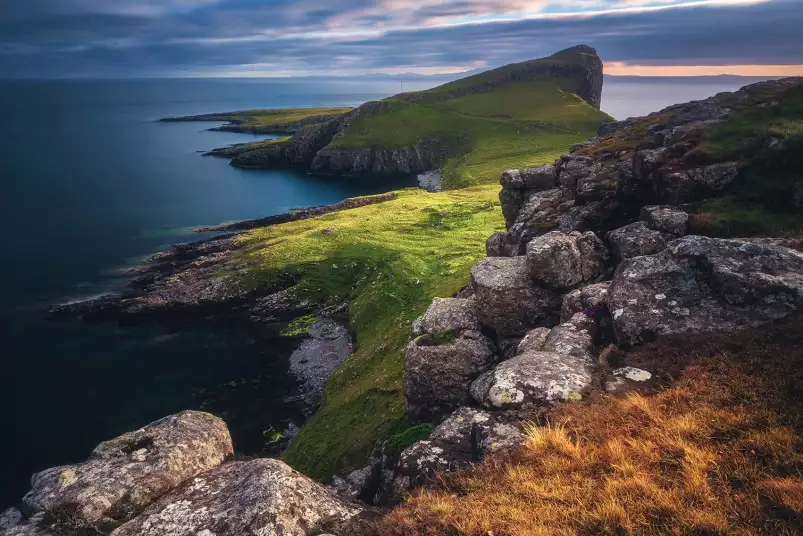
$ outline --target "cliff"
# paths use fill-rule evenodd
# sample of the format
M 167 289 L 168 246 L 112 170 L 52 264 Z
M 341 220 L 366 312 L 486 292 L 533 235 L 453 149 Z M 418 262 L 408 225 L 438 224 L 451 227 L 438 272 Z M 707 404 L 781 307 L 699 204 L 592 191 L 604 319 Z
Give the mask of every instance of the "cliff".
M 316 174 L 375 178 L 396 175 L 412 175 L 437 170 L 443 172 L 447 188 L 491 182 L 495 173 L 476 167 L 493 153 L 499 167 L 526 164 L 529 156 L 525 149 L 536 145 L 557 151 L 558 147 L 589 136 L 608 117 L 599 111 L 602 86 L 602 62 L 591 47 L 577 46 L 542 59 L 513 64 L 463 79 L 426 91 L 400 94 L 381 101 L 367 103 L 340 116 L 295 128 L 292 138 L 266 145 L 215 150 L 208 154 L 232 157 L 232 165 L 251 168 L 300 167 Z

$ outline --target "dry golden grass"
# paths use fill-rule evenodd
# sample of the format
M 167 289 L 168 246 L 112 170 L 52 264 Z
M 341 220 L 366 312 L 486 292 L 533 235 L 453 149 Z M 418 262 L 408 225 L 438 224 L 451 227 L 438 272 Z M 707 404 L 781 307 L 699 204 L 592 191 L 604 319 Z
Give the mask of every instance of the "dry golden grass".
M 571 535 L 803 535 L 803 443 L 800 436 L 800 407 L 803 397 L 803 323 L 798 319 L 783 325 L 759 330 L 738 338 L 673 340 L 638 351 L 634 358 L 644 360 L 651 352 L 663 364 L 690 363 L 675 382 L 652 394 L 632 394 L 623 398 L 602 396 L 590 403 L 565 406 L 552 413 L 548 426 L 530 425 L 527 444 L 514 456 L 489 458 L 471 472 L 446 477 L 440 487 L 420 490 L 378 524 L 378 533 L 383 536 L 417 534 L 498 536 Z

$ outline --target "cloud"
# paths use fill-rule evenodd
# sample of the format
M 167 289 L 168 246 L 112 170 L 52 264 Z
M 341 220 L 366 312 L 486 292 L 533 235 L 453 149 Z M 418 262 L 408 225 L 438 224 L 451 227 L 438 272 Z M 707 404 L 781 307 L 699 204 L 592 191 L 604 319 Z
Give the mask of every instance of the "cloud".
M 789 0 L 268 0 L 5 0 L 7 9 L 0 10 L 0 71 L 6 76 L 164 76 L 189 74 L 351 74 L 375 72 L 449 72 L 478 65 L 494 66 L 539 57 L 582 42 L 595 47 L 606 62 L 617 62 L 616 69 L 650 68 L 658 66 L 803 65 L 803 1 Z

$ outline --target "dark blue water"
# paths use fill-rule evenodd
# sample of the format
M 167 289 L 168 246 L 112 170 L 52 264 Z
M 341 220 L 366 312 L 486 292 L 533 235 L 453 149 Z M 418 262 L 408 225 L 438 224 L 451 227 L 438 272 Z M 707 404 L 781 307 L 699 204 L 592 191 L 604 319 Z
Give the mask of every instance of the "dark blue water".
M 348 197 L 388 190 L 383 182 L 321 179 L 290 171 L 241 170 L 230 167 L 226 160 L 201 157 L 199 151 L 256 138 L 251 136 L 206 131 L 213 123 L 154 123 L 161 117 L 263 107 L 351 105 L 395 93 L 398 83 L 254 81 L 242 80 L 162 80 L 158 81 L 89 81 L 0 83 L 0 369 L 0 460 L 0 509 L 17 501 L 26 490 L 31 472 L 85 458 L 96 443 L 167 414 L 204 405 L 236 422 L 241 449 L 258 450 L 262 429 L 282 427 L 289 411 L 281 400 L 291 384 L 282 367 L 270 360 L 275 351 L 231 335 L 206 331 L 168 332 L 156 329 L 125 329 L 46 320 L 44 312 L 52 303 L 99 294 L 122 284 L 116 272 L 172 243 L 197 239 L 191 227 L 280 213 L 294 207 L 334 203 Z M 226 390 L 228 383 L 249 380 L 257 387 Z

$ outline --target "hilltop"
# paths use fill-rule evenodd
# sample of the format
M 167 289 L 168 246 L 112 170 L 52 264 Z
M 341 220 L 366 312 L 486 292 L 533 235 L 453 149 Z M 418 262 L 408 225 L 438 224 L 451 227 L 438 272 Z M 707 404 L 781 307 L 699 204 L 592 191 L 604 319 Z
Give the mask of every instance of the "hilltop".
M 435 171 L 442 175 L 445 189 L 492 183 L 501 169 L 531 165 L 556 157 L 570 144 L 593 135 L 600 123 L 611 118 L 599 110 L 603 80 L 601 61 L 591 47 L 577 46 L 557 53 L 550 57 L 513 64 L 457 80 L 426 91 L 404 93 L 379 101 L 368 102 L 349 112 L 334 109 L 282 110 L 283 115 L 291 114 L 295 121 L 286 129 L 268 115 L 269 111 L 244 112 L 179 118 L 185 120 L 229 120 L 226 130 L 292 134 L 285 138 L 213 150 L 208 154 L 232 158 L 232 165 L 250 168 L 299 167 L 319 175 L 339 175 L 372 178 L 393 175 L 412 175 Z

